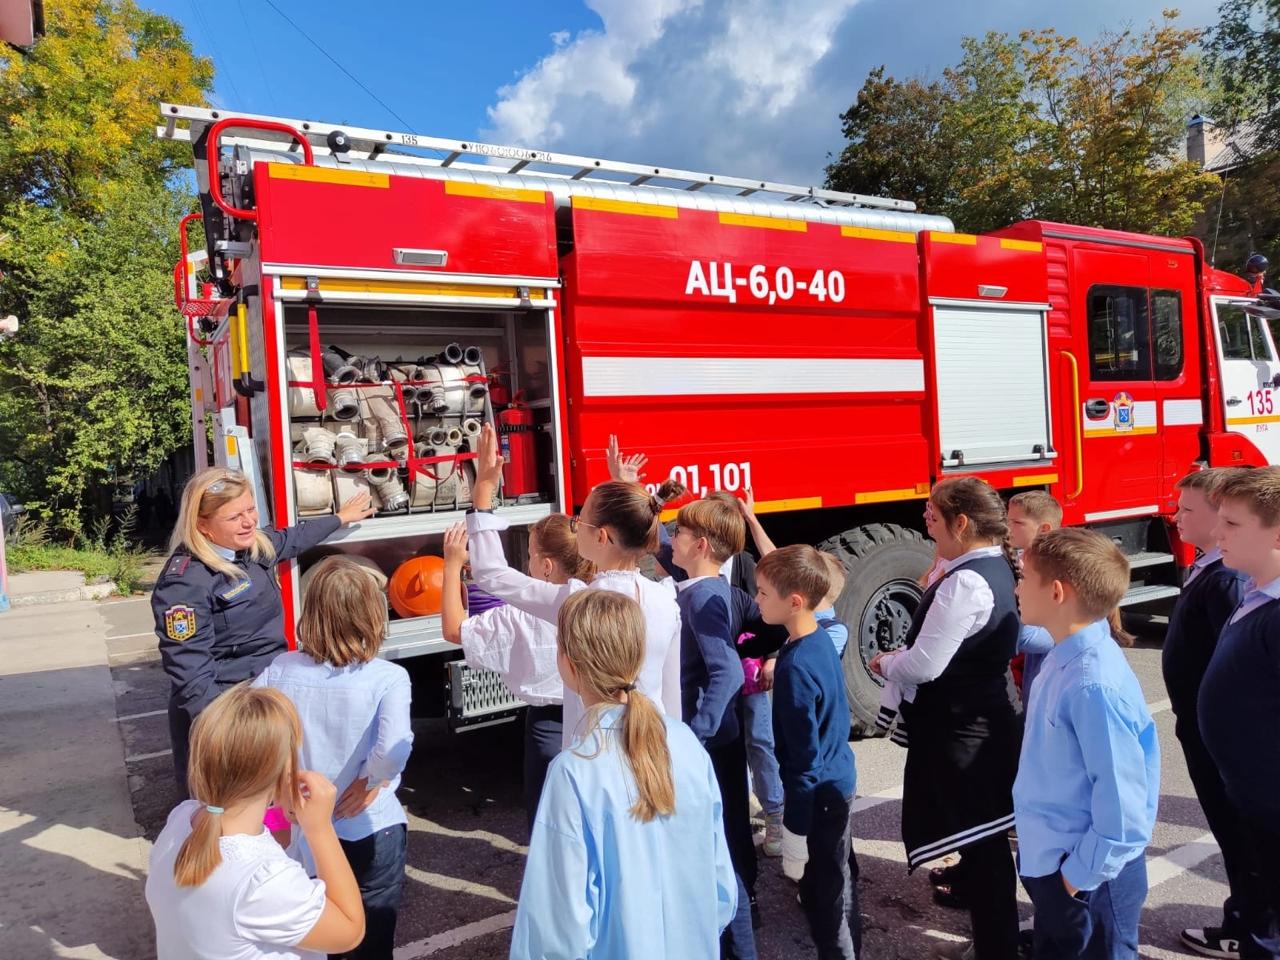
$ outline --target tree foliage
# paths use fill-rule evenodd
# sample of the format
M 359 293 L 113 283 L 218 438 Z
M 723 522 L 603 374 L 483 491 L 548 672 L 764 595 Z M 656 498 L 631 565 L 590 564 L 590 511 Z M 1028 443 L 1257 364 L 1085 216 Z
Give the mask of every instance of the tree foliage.
M 202 103 L 213 78 L 209 62 L 194 56 L 177 23 L 137 8 L 130 0 L 56 0 L 46 3 L 47 34 L 27 54 L 9 53 L 0 69 L 0 267 L 0 313 L 16 313 L 22 325 L 18 335 L 0 346 L 0 486 L 22 496 L 58 528 L 75 535 L 110 508 L 113 484 L 153 469 L 190 438 L 184 333 L 172 305 L 172 266 L 177 257 L 176 224 L 192 203 L 185 183 L 175 176 L 185 150 L 154 138 L 157 103 L 162 99 Z
M 1200 32 L 1175 27 L 1172 12 L 1143 32 L 1108 33 L 1089 44 L 1050 30 L 1024 32 L 1017 40 L 999 33 L 964 40 L 961 60 L 933 83 L 885 78 L 883 68 L 874 69 L 843 119 L 848 145 L 826 170 L 831 188 L 914 199 L 925 210 L 949 215 L 962 230 L 984 231 L 1024 218 L 1038 218 L 1146 232 L 1175 234 L 1186 231 L 1217 186 L 1217 179 L 1177 157 L 1187 114 L 1204 95 L 1197 48 Z
M 1219 9 L 1220 22 L 1210 32 L 1206 40 L 1207 64 L 1214 72 L 1220 88 L 1220 95 L 1210 116 L 1220 125 L 1231 127 L 1243 121 L 1251 121 L 1259 125 L 1260 145 L 1273 150 L 1280 150 L 1280 0 L 1226 0 Z

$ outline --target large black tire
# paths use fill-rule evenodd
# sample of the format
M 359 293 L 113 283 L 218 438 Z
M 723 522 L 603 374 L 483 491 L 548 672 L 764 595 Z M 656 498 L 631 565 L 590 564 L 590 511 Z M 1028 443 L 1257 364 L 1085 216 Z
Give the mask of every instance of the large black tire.
M 871 524 L 852 529 L 820 543 L 818 547 L 842 560 L 848 572 L 845 587 L 836 604 L 837 615 L 849 628 L 849 642 L 842 661 L 851 718 L 851 729 L 858 734 L 870 734 L 874 727 L 883 681 L 868 670 L 867 664 L 876 653 L 901 647 L 922 593 L 917 581 L 929 569 L 934 557 L 933 547 L 916 531 L 893 524 Z

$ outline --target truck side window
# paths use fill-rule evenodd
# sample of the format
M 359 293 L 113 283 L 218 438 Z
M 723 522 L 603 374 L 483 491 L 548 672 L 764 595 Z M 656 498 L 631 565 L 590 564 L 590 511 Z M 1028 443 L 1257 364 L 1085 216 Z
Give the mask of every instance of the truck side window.
M 1103 381 L 1151 380 L 1150 335 L 1148 325 L 1148 292 L 1145 288 L 1099 285 L 1090 288 L 1087 299 L 1088 306 L 1091 379 Z
M 1155 380 L 1176 380 L 1181 374 L 1183 366 L 1183 332 L 1180 294 L 1176 291 L 1156 290 L 1151 292 L 1152 334 L 1155 356 Z
M 1218 326 L 1224 359 L 1235 359 L 1250 360 L 1254 358 L 1252 341 L 1257 336 L 1251 337 L 1250 317 L 1239 307 L 1220 303 L 1217 307 Z
M 1268 342 L 1263 330 L 1264 319 L 1250 315 L 1249 319 L 1250 327 L 1250 338 L 1252 347 L 1253 359 L 1270 361 L 1274 359 Z

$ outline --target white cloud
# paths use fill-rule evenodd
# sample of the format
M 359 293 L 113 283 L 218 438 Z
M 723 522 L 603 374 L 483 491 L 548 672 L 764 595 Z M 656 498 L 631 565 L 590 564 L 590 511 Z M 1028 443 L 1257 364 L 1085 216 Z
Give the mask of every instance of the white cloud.
M 906 7 L 895 0 L 583 0 L 601 19 L 601 28 L 551 34 L 552 50 L 511 84 L 498 90 L 482 135 L 488 141 L 734 175 L 802 183 L 819 183 L 828 154 L 841 148 L 839 115 L 851 104 L 870 67 L 885 63 L 891 76 L 933 74 L 959 57 L 959 37 L 998 29 L 1012 33 L 1029 26 L 1051 26 L 1089 38 L 1100 28 L 1137 25 L 1159 16 L 1162 0 L 1129 0 L 1120 23 L 1112 0 L 1081 0 L 1070 9 L 1019 0 L 990 0 L 959 18 L 952 0 L 920 0 Z M 1212 18 L 1212 0 L 1187 0 L 1183 22 L 1206 23 Z

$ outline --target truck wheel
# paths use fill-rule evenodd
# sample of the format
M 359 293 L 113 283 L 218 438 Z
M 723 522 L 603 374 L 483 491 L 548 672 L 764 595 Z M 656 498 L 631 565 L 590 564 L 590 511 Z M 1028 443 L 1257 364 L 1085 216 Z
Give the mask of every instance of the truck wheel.
M 922 594 L 917 580 L 931 565 L 934 555 L 933 547 L 916 531 L 893 524 L 871 524 L 852 529 L 820 543 L 817 548 L 840 558 L 847 570 L 846 585 L 836 604 L 837 615 L 849 628 L 849 642 L 842 661 L 852 726 L 855 733 L 869 734 L 873 731 L 883 680 L 871 673 L 866 664 L 878 653 L 901 647 Z

